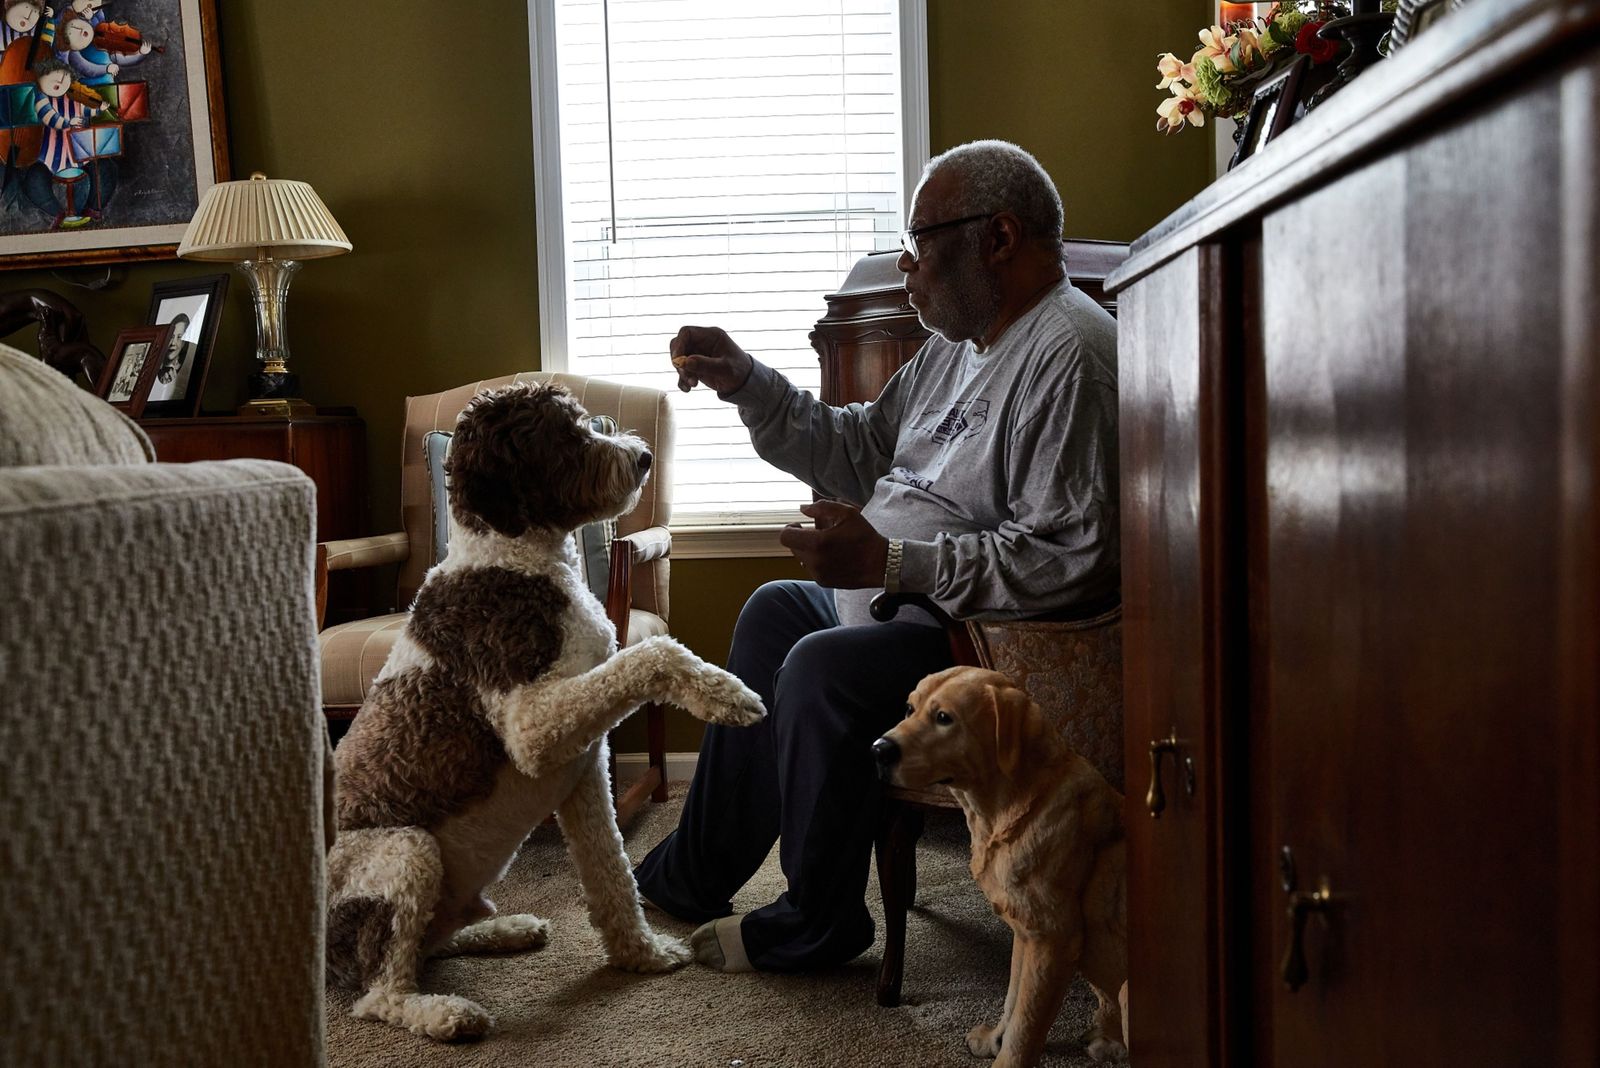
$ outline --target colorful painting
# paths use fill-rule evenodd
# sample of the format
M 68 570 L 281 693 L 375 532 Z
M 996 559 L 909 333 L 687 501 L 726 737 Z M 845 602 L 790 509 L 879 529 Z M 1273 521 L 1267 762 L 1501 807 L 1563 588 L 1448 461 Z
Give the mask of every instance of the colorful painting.
M 0 268 L 171 257 L 204 191 L 228 177 L 214 0 L 0 0 Z

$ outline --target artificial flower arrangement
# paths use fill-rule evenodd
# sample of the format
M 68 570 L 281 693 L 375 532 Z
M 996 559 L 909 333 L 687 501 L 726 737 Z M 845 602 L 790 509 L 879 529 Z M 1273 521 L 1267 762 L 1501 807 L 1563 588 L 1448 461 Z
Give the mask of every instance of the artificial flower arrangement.
M 1349 14 L 1349 5 L 1341 0 L 1279 0 L 1265 16 L 1211 26 L 1198 32 L 1201 46 L 1187 62 L 1168 52 L 1158 58 L 1159 89 L 1170 90 L 1171 96 L 1158 107 L 1157 130 L 1174 135 L 1189 125 L 1204 126 L 1208 116 L 1242 120 L 1249 110 L 1255 87 L 1301 55 L 1308 55 L 1313 66 L 1325 65 L 1343 55 L 1345 45 L 1317 36 L 1326 21 Z

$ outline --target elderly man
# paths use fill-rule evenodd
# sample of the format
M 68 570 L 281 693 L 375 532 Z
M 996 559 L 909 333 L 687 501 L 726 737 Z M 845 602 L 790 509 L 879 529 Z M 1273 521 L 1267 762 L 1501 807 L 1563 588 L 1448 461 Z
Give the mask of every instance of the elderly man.
M 770 714 L 757 728 L 708 727 L 679 826 L 642 861 L 636 873 L 641 893 L 660 910 L 703 924 L 691 938 L 698 960 L 724 970 L 792 971 L 834 965 L 858 955 L 875 940 L 865 894 L 879 796 L 869 746 L 900 717 L 906 696 L 920 678 L 951 663 L 944 634 L 925 619 L 876 624 L 867 605 L 879 588 L 923 592 L 955 616 L 1012 617 L 1115 599 L 1118 590 L 1117 397 L 1114 320 L 1064 278 L 1062 205 L 1051 180 L 1031 154 L 1003 141 L 962 144 L 929 162 L 917 190 L 898 265 L 922 323 L 935 334 L 871 404 L 827 407 L 742 351 L 720 328 L 684 327 L 670 346 L 681 390 L 704 384 L 737 406 L 759 455 L 829 498 L 801 508 L 815 525 L 789 527 L 781 537 L 814 581 L 768 583 L 752 594 L 736 625 L 728 667 L 762 696 Z M 788 889 L 773 902 L 744 915 L 732 915 L 731 897 L 759 867 L 776 838 Z

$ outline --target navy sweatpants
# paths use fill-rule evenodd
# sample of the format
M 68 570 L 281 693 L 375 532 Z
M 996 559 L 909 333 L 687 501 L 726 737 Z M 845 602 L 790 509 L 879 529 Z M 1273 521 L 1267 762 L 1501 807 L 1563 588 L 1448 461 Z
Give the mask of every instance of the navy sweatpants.
M 761 971 L 790 971 L 833 965 L 853 958 L 872 945 L 875 930 L 864 900 L 880 796 L 870 745 L 902 717 L 907 696 L 923 676 L 951 665 L 947 639 L 937 627 L 906 623 L 841 627 L 830 591 L 809 582 L 781 581 L 762 585 L 744 606 L 735 629 L 728 668 L 763 698 L 769 716 L 753 728 L 708 725 L 678 828 L 648 853 L 635 872 L 642 894 L 670 914 L 696 923 L 731 914 L 731 896 L 755 873 L 777 839 L 788 888 L 777 900 L 744 916 L 740 929 L 748 958 Z

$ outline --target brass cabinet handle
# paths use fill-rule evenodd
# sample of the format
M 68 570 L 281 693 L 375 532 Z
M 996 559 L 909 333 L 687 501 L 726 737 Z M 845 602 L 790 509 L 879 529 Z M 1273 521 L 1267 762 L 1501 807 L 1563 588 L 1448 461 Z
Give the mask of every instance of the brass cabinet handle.
M 1296 992 L 1306 983 L 1309 974 L 1303 944 L 1304 931 L 1307 919 L 1313 913 L 1325 913 L 1329 911 L 1332 901 L 1332 894 L 1325 881 L 1318 890 L 1310 892 L 1292 891 L 1288 894 L 1288 913 L 1291 924 L 1291 939 L 1281 966 L 1281 976 L 1290 992 Z
M 1147 793 L 1146 804 L 1152 818 L 1159 818 L 1166 805 L 1166 798 L 1162 787 L 1161 772 L 1161 758 L 1163 754 L 1173 753 L 1175 766 L 1179 741 L 1175 733 L 1168 738 L 1151 742 L 1149 747 L 1150 757 L 1150 786 Z

